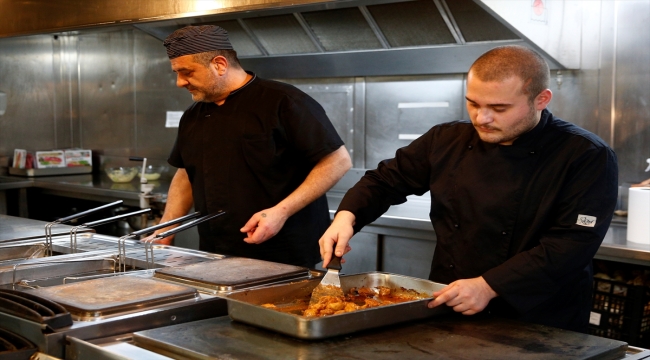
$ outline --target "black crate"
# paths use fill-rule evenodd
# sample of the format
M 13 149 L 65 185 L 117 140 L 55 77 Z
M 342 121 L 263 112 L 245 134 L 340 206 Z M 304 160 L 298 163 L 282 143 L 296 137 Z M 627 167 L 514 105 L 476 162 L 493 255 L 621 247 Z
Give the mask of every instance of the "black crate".
M 630 285 L 624 282 L 599 278 L 594 278 L 593 300 L 589 330 L 590 334 L 613 339 L 624 341 L 633 346 L 647 347 L 650 343 L 650 288 L 638 285 Z

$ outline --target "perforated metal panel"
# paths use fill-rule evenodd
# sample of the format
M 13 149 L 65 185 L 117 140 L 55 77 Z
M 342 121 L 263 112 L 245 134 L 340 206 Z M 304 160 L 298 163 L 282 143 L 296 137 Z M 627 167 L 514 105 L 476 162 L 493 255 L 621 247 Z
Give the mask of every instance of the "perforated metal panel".
M 236 20 L 229 20 L 227 21 L 211 22 L 210 25 L 217 25 L 227 30 L 230 41 L 237 53 L 238 57 L 255 56 L 263 55 L 262 51 L 257 46 L 251 38 Z M 201 24 L 199 25 L 204 25 L 209 23 Z
M 326 51 L 340 51 L 355 50 L 378 49 L 382 48 L 381 44 L 358 8 L 342 9 L 302 13 L 302 15 L 309 25 Z
M 504 40 L 519 39 L 519 37 L 503 25 L 491 15 L 477 5 L 471 0 L 455 0 L 446 2 L 466 42 L 469 42 Z
M 283 15 L 244 19 L 244 23 L 248 26 L 270 55 L 289 54 L 314 53 L 319 51 L 292 14 L 288 15 Z
M 451 44 L 456 42 L 432 0 L 426 1 L 419 1 L 389 4 L 368 6 L 369 11 L 392 47 L 398 47 L 419 46 L 443 44 Z

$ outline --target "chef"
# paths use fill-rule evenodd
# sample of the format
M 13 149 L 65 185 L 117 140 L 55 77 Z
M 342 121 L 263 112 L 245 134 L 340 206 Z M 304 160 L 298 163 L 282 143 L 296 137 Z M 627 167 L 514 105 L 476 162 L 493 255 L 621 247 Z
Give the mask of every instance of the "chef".
M 541 56 L 527 47 L 503 46 L 488 51 L 474 62 L 467 76 L 466 104 L 470 121 L 455 121 L 436 126 L 407 146 L 398 150 L 394 158 L 382 161 L 375 170 L 369 171 L 344 197 L 332 224 L 320 240 L 321 252 L 325 266 L 329 263 L 333 251 L 340 257 L 350 250 L 349 241 L 353 234 L 376 219 L 392 205 L 404 203 L 407 195 L 430 193 L 431 201 L 430 218 L 435 230 L 437 241 L 431 267 L 430 280 L 450 285 L 435 293 L 428 307 L 447 306 L 467 316 L 485 311 L 530 322 L 583 332 L 587 330 L 592 291 L 592 260 L 608 229 L 616 203 L 617 193 L 617 160 L 613 151 L 597 136 L 555 116 L 546 108 L 553 96 L 549 88 L 549 67 Z
M 318 240 L 331 221 L 325 194 L 351 166 L 350 157 L 324 110 L 314 99 L 291 85 L 263 79 L 242 69 L 225 29 L 217 26 L 186 26 L 171 34 L 164 42 L 178 86 L 188 90 L 194 102 L 182 115 L 176 140 L 167 162 L 178 168 L 170 186 L 162 222 L 185 215 L 192 206 L 203 214 L 226 211 L 226 215 L 198 226 L 200 250 L 311 267 L 320 261 Z M 170 243 L 172 239 L 167 238 L 162 242 Z

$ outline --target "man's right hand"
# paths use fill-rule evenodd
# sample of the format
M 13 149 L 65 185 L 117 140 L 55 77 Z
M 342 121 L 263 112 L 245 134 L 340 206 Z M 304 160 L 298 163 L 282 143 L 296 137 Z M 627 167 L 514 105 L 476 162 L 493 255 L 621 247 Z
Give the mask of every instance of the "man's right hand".
M 355 215 L 348 211 L 339 211 L 336 215 L 332 223 L 319 240 L 320 250 L 321 256 L 323 260 L 323 267 L 326 267 L 329 263 L 332 257 L 333 249 L 337 256 L 342 256 L 351 250 L 350 246 L 348 244 L 354 233 L 353 226 L 355 222 Z
M 174 235 L 171 235 L 171 236 L 153 241 L 153 243 L 165 245 L 172 245 L 173 243 Z M 171 227 L 166 229 L 160 229 L 163 231 L 158 231 L 140 240 L 142 242 L 148 242 L 152 241 L 157 234 L 164 231 L 171 229 Z

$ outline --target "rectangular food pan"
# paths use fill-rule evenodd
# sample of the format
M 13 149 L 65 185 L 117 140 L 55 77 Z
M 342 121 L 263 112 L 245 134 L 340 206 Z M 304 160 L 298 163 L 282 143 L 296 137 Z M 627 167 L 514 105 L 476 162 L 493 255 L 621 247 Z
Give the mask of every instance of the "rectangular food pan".
M 321 339 L 398 323 L 406 321 L 425 318 L 448 312 L 450 310 L 445 306 L 429 309 L 427 304 L 433 297 L 334 315 L 312 318 L 281 312 L 260 306 L 264 304 L 285 304 L 298 299 L 309 299 L 313 290 L 319 283 L 321 278 L 297 283 L 281 284 L 234 292 L 226 296 L 229 317 L 234 320 L 275 331 L 301 339 Z M 380 272 L 371 272 L 340 277 L 341 285 L 345 294 L 352 287 L 370 287 L 385 286 L 393 289 L 406 288 L 429 294 L 441 289 L 446 285 L 426 280 L 395 274 Z

